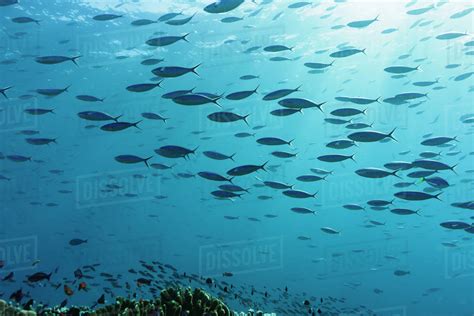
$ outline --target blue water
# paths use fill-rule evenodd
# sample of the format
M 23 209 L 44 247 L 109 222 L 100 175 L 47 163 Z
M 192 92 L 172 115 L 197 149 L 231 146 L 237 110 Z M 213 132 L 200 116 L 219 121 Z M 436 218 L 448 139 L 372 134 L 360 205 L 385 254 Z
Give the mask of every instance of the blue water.
M 56 306 L 67 297 L 69 305 L 91 305 L 105 292 L 107 303 L 127 294 L 126 281 L 138 297 L 151 298 L 150 287 L 136 285 L 137 276 L 127 270 L 144 270 L 139 261 L 173 265 L 181 273 L 193 274 L 240 287 L 243 300 L 208 287 L 236 310 L 257 308 L 280 315 L 306 315 L 302 300 L 309 299 L 314 310 L 342 315 L 420 315 L 473 315 L 474 244 L 469 229 L 446 229 L 439 224 L 453 220 L 472 224 L 474 155 L 473 130 L 473 69 L 472 4 L 468 1 L 442 2 L 282 1 L 247 1 L 226 13 L 210 13 L 203 9 L 213 1 L 92 0 L 56 1 L 20 0 L 19 4 L 0 6 L 1 39 L 0 88 L 10 87 L 0 99 L 1 159 L 0 278 L 14 272 L 13 280 L 0 281 L 0 298 L 7 300 L 20 288 L 34 301 Z M 418 159 L 435 160 L 455 169 L 435 173 L 450 184 L 442 190 L 407 174 L 425 169 L 414 167 L 380 179 L 362 177 L 354 171 L 365 168 L 378 168 L 392 172 L 383 165 L 395 161 L 413 162 Z M 211 194 L 224 182 L 209 181 L 197 174 L 206 170 L 228 178 L 227 171 L 241 165 L 262 165 L 267 162 L 265 169 L 233 178 L 233 183 L 249 190 L 240 197 L 220 199 Z M 346 128 L 349 123 L 372 124 L 363 130 L 394 134 L 376 142 L 357 142 L 347 149 L 327 148 L 326 144 L 359 131 Z M 129 85 L 159 82 L 152 69 L 166 66 L 195 67 L 197 73 L 164 79 L 160 86 L 143 93 L 126 90 Z M 213 93 L 215 103 L 186 107 L 161 96 L 168 92 L 194 88 L 193 93 Z M 99 128 L 110 121 L 87 121 L 77 114 L 86 111 L 100 111 L 127 123 L 141 121 L 136 127 L 110 133 Z M 322 111 L 311 107 L 286 117 L 271 115 L 286 98 L 303 98 L 322 105 Z M 182 13 L 169 21 L 195 16 L 187 24 L 176 26 L 161 22 L 135 27 L 130 22 L 140 19 L 155 20 L 170 12 Z M 316 196 L 303 199 L 292 198 L 262 181 L 279 181 Z M 169 144 L 197 150 L 185 158 L 166 158 L 154 150 Z M 409 201 L 393 196 L 404 190 L 441 196 L 437 200 Z M 157 48 L 146 44 L 147 39 L 188 34 L 185 40 Z M 215 122 L 206 116 L 223 111 L 248 116 L 247 121 Z M 80 56 L 76 65 L 70 61 L 49 65 L 36 61 L 43 56 Z M 315 175 L 314 167 L 332 172 L 323 181 L 305 182 L 295 179 L 303 175 Z M 280 89 L 296 89 L 301 89 L 277 100 L 262 101 L 264 94 Z M 114 159 L 121 154 L 153 159 L 147 163 L 123 164 Z M 367 109 L 363 114 L 339 118 L 330 112 L 344 108 Z M 265 136 L 291 141 L 291 145 L 267 146 L 256 141 Z M 355 155 L 352 160 L 330 163 L 317 158 L 330 154 Z M 28 282 L 27 277 L 38 272 L 53 273 L 50 281 Z M 204 155 L 204 150 L 234 155 L 233 160 L 215 160 Z M 37 89 L 68 88 L 54 98 L 38 94 Z M 441 136 L 455 138 L 435 146 L 421 145 L 422 141 Z M 238 101 L 225 98 L 232 92 L 258 90 Z M 364 105 L 340 100 L 336 97 L 364 98 L 374 101 Z M 365 50 L 340 59 L 331 54 L 349 49 Z M 394 201 L 374 211 L 367 202 L 371 200 Z M 396 65 L 412 68 L 404 73 L 390 73 L 385 69 Z M 105 22 L 92 18 L 103 13 L 122 16 Z M 56 140 L 46 145 L 32 145 L 28 138 Z M 148 111 L 167 118 L 166 122 L 142 117 Z M 419 212 L 411 215 L 398 215 L 390 211 L 400 208 Z M 37 108 L 55 112 L 32 116 L 26 110 Z M 77 95 L 95 96 L 104 102 L 84 102 Z M 274 150 L 298 154 L 290 158 L 277 158 Z M 114 275 L 117 287 L 100 275 L 102 271 Z M 290 210 L 296 207 L 307 208 L 316 214 L 300 214 Z M 141 61 L 152 58 L 165 59 L 154 65 L 142 65 Z M 14 23 L 17 17 L 29 17 L 40 22 Z M 317 71 L 304 63 L 332 64 Z M 420 152 L 437 152 L 434 158 L 420 158 Z M 417 94 L 412 100 L 394 96 L 405 93 Z M 230 17 L 244 18 L 230 24 L 220 20 Z M 92 279 L 74 277 L 76 268 Z M 76 290 L 82 281 L 87 283 L 88 292 Z M 269 52 L 272 45 L 283 45 L 283 51 Z M 75 291 L 70 297 L 64 293 L 64 284 Z M 287 286 L 292 300 L 281 299 Z M 10 155 L 32 158 L 21 163 Z M 337 125 L 328 118 L 352 121 Z M 411 182 L 407 188 L 393 186 L 400 182 Z M 173 168 L 156 170 L 157 162 Z M 83 267 L 100 263 L 95 272 Z M 88 242 L 71 246 L 73 238 Z M 155 276 L 157 286 L 169 286 Z M 249 133 L 248 137 L 235 137 L 236 133 Z M 452 204 L 468 202 L 463 209 Z M 349 203 L 363 208 L 351 211 Z M 172 276 L 174 271 L 166 267 L 166 275 Z M 330 227 L 334 235 L 320 229 Z M 252 74 L 254 79 L 239 79 Z

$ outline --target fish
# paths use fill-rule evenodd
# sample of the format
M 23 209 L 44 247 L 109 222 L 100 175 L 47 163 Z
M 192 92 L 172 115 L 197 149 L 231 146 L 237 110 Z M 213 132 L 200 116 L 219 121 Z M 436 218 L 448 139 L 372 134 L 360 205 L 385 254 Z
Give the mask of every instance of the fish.
M 74 246 L 78 246 L 82 244 L 89 242 L 87 241 L 89 240 L 85 239 L 74 238 L 69 241 L 69 245 Z
M 21 24 L 30 23 L 36 23 L 38 26 L 40 23 L 40 21 L 32 18 L 30 17 L 16 17 L 11 19 L 12 22 Z
M 161 82 L 163 81 L 160 81 L 156 83 L 146 83 L 130 85 L 126 87 L 126 91 L 127 90 L 131 92 L 135 92 L 138 93 L 145 92 L 149 91 L 157 87 L 161 87 Z
M 203 154 L 207 157 L 211 159 L 218 160 L 225 160 L 230 159 L 228 160 L 234 161 L 233 157 L 237 154 L 235 153 L 229 156 L 218 152 L 212 151 L 203 151 Z
M 313 211 L 309 209 L 301 207 L 294 207 L 290 210 L 298 214 L 311 214 L 316 215 L 316 211 Z
M 208 13 L 215 14 L 217 14 L 229 12 L 237 8 L 243 3 L 244 3 L 244 0 L 223 0 L 225 1 L 220 0 L 212 3 L 206 6 L 205 6 L 203 10 Z
M 318 156 L 317 159 L 324 162 L 331 162 L 329 163 L 337 162 L 341 162 L 349 159 L 355 161 L 354 158 L 355 154 L 351 155 L 346 155 L 332 154 L 330 155 L 326 155 Z
M 187 159 L 187 157 L 191 154 L 195 154 L 195 153 L 198 148 L 197 146 L 195 149 L 188 149 L 180 146 L 172 145 L 167 145 L 159 148 L 155 150 L 156 151 L 154 152 L 163 157 L 170 158 L 183 158 Z
M 135 127 L 135 128 L 139 129 L 138 124 L 142 122 L 141 121 L 133 122 L 135 123 L 127 122 L 120 122 L 114 121 L 116 122 L 111 123 L 101 126 L 101 128 L 100 129 L 104 131 L 113 132 L 121 131 L 127 129 L 131 127 Z
M 52 65 L 62 63 L 67 61 L 71 61 L 72 62 L 77 66 L 76 60 L 81 57 L 83 57 L 80 55 L 78 56 L 71 57 L 63 56 L 42 56 L 35 58 L 36 62 L 41 64 Z
M 293 198 L 302 199 L 311 198 L 315 198 L 318 192 L 311 194 L 307 192 L 299 190 L 290 189 L 282 192 L 284 195 Z
M 53 273 L 47 274 L 43 272 L 38 272 L 28 276 L 27 279 L 28 282 L 33 283 L 44 281 L 46 280 L 49 282 L 52 274 Z
M 169 66 L 159 67 L 152 70 L 152 73 L 157 76 L 163 78 L 174 78 L 182 76 L 188 73 L 193 73 L 198 76 L 200 75 L 196 72 L 196 69 L 202 64 L 199 64 L 195 66 L 190 68 L 175 66 Z
M 115 116 L 115 117 L 103 112 L 95 111 L 82 111 L 84 112 L 80 112 L 76 115 L 81 118 L 85 120 L 92 121 L 113 121 L 117 122 L 119 118 L 123 115 Z
M 277 52 L 288 51 L 292 51 L 293 49 L 293 47 L 288 47 L 284 45 L 269 45 L 271 46 L 267 46 L 262 49 L 266 52 Z
M 359 169 L 355 171 L 355 173 L 362 177 L 375 179 L 384 178 L 391 175 L 400 178 L 397 174 L 398 170 L 396 170 L 392 172 L 377 168 L 366 168 L 362 169 Z
M 441 200 L 437 197 L 442 194 L 440 193 L 439 193 L 435 195 L 431 195 L 423 192 L 413 191 L 402 191 L 394 194 L 395 197 L 405 200 L 412 201 L 421 201 L 429 199 L 434 199 Z
M 293 141 L 293 140 L 286 141 L 279 138 L 273 137 L 265 137 L 257 139 L 257 143 L 261 144 L 262 145 L 274 146 L 285 145 L 291 145 Z
M 93 17 L 93 20 L 100 21 L 110 21 L 119 18 L 123 17 L 123 15 L 109 14 L 100 14 Z
M 329 56 L 333 58 L 344 58 L 348 57 L 361 53 L 365 55 L 365 50 L 367 49 L 345 49 L 343 50 L 337 51 L 330 54 Z
M 349 139 L 355 142 L 377 142 L 382 140 L 386 138 L 391 138 L 389 139 L 397 140 L 393 137 L 393 133 L 394 133 L 396 129 L 395 127 L 392 131 L 387 134 L 382 133 L 377 131 L 366 131 L 356 132 L 352 133 L 347 136 L 348 138 Z
M 104 102 L 105 98 L 98 98 L 94 96 L 88 95 L 78 95 L 77 94 L 76 99 L 87 102 Z
M 130 155 L 126 154 L 128 155 L 121 155 L 115 156 L 115 160 L 120 163 L 125 164 L 132 164 L 141 163 L 143 162 L 148 168 L 149 166 L 148 161 L 153 158 L 153 156 L 147 157 L 149 158 L 142 158 L 134 155 Z
M 265 164 L 259 165 L 244 165 L 238 166 L 228 170 L 227 173 L 230 176 L 242 176 L 250 174 L 260 170 L 266 171 L 265 166 L 266 166 L 268 162 L 263 163 Z
M 230 112 L 215 112 L 208 115 L 207 118 L 212 121 L 217 122 L 224 123 L 229 122 L 233 122 L 241 120 L 245 122 L 248 126 L 247 118 L 250 114 L 245 115 L 243 116 Z
M 158 120 L 162 121 L 166 123 L 166 121 L 170 118 L 167 118 L 163 117 L 158 114 L 150 112 L 145 112 L 141 113 L 141 115 L 142 117 L 150 120 Z
M 321 230 L 322 231 L 328 234 L 340 234 L 340 232 L 330 227 L 322 227 Z
M 211 103 L 215 104 L 220 107 L 219 103 L 217 102 L 220 98 L 219 96 L 215 98 L 211 98 L 207 96 L 200 94 L 182 94 L 184 95 L 177 96 L 172 99 L 173 102 L 180 105 L 189 106 L 195 106 L 207 104 Z
M 403 74 L 412 72 L 418 70 L 420 66 L 415 67 L 399 66 L 389 66 L 391 67 L 386 67 L 384 70 L 385 72 L 395 74 Z
M 189 33 L 184 34 L 186 35 L 178 36 L 164 36 L 150 39 L 146 41 L 146 44 L 153 47 L 162 47 L 171 45 L 179 41 L 183 41 L 188 42 L 187 37 L 191 34 Z
M 232 181 L 233 177 L 229 178 L 226 178 L 214 172 L 202 171 L 203 172 L 198 172 L 198 175 L 203 178 L 208 180 L 215 181 L 221 181 L 219 182 L 226 181 L 232 183 Z
M 373 23 L 377 21 L 378 21 L 378 16 L 373 19 L 356 21 L 349 22 L 347 25 L 348 27 L 361 29 L 369 26 Z

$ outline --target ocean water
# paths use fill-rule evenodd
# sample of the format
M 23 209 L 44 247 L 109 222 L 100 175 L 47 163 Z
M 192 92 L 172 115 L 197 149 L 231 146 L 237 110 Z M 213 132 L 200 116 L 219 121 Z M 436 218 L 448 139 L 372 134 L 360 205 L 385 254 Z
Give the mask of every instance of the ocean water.
M 473 9 L 471 1 L 288 1 L 284 0 L 222 1 L 212 6 L 212 0 L 177 1 L 155 0 L 21 0 L 15 4 L 0 0 L 0 87 L 5 95 L 0 97 L 0 215 L 0 298 L 8 301 L 21 289 L 20 306 L 33 298 L 37 304 L 95 305 L 102 294 L 108 304 L 118 296 L 149 298 L 159 295 L 160 289 L 175 285 L 202 287 L 222 299 L 234 310 L 259 309 L 279 315 L 305 315 L 320 312 L 324 315 L 472 315 L 474 311 L 473 175 L 474 171 L 473 124 Z M 42 271 L 49 279 L 33 280 Z M 150 285 L 140 284 L 140 277 L 152 281 Z M 170 99 L 162 95 L 183 90 Z

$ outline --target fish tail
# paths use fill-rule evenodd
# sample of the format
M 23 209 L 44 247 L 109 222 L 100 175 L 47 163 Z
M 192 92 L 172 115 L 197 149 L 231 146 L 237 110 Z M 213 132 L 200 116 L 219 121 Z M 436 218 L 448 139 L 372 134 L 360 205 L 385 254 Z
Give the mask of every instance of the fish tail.
M 441 192 L 437 194 L 433 197 L 436 199 L 440 201 L 443 201 L 438 197 L 444 192 Z
M 142 120 L 140 120 L 136 122 L 131 125 L 138 129 L 140 129 L 138 125 L 138 124 L 142 122 Z
M 300 89 L 302 86 L 302 84 L 300 85 L 295 89 L 294 90 L 295 92 L 300 91 L 302 90 Z
M 400 179 L 402 178 L 398 175 L 397 176 L 397 172 L 400 170 L 396 170 L 391 173 L 391 174 L 396 177 Z
M 234 177 L 230 177 L 230 178 L 226 180 L 232 184 L 233 184 L 233 181 Z
M 149 157 L 144 159 L 145 166 L 146 165 L 149 169 L 149 166 L 148 161 L 152 158 L 154 157 L 152 156 Z
M 323 105 L 327 103 L 328 102 L 323 102 L 319 104 L 317 104 L 317 107 L 323 114 L 324 112 L 322 108 Z
M 189 35 L 190 35 L 190 33 L 186 33 L 186 34 L 182 36 L 182 40 L 183 40 L 189 43 L 189 42 L 186 37 Z
M 453 169 L 459 164 L 456 164 L 451 167 L 449 169 L 455 173 L 457 175 L 459 174 Z
M 316 198 L 316 196 L 319 192 L 320 191 L 316 191 L 315 193 L 311 195 L 313 198 Z
M 62 90 L 68 92 L 70 91 L 68 89 L 72 86 L 70 85 L 69 85 Z
M 82 58 L 82 55 L 77 55 L 79 56 L 72 57 L 70 60 L 77 66 L 79 65 L 76 63 L 76 59 L 80 58 L 81 56 Z
M 286 143 L 291 146 L 293 141 L 296 139 L 291 139 L 291 140 Z
M 5 92 L 10 89 L 14 87 L 12 86 L 8 86 L 8 87 L 1 89 L 0 92 L 7 100 L 8 98 L 8 97 Z
M 196 148 L 191 151 L 191 153 L 195 154 L 196 150 L 200 147 L 198 145 Z
M 386 136 L 389 137 L 395 141 L 398 142 L 398 140 L 393 137 L 393 133 L 395 132 L 396 128 L 396 127 Z
M 235 160 L 233 158 L 236 154 L 237 153 L 233 153 L 233 154 L 229 156 L 229 159 L 234 162 Z
M 361 52 L 365 55 L 366 55 L 365 50 L 366 52 L 366 48 L 362 49 Z
M 356 160 L 354 158 L 355 154 L 354 154 L 349 157 L 352 161 L 356 162 Z
M 199 77 L 201 76 L 196 72 L 196 70 L 197 68 L 203 64 L 201 63 L 199 63 L 199 64 L 191 68 L 191 71 Z
M 52 275 L 52 271 L 51 273 L 47 275 L 46 279 L 47 279 L 49 282 Z
M 265 168 L 265 167 L 268 163 L 270 161 L 266 161 L 263 165 L 260 166 L 260 169 L 264 170 L 262 171 L 267 171 Z
M 124 114 L 120 115 L 112 119 L 116 122 L 118 122 L 118 118 L 119 120 L 123 115 Z
M 243 121 L 247 124 L 248 127 L 249 125 L 247 119 L 248 116 L 250 116 L 250 114 L 248 114 L 243 117 Z

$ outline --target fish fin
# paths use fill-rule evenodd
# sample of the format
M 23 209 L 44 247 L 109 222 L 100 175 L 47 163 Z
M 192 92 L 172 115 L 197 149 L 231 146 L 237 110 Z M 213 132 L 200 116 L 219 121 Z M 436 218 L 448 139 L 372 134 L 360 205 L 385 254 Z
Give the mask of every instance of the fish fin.
M 247 124 L 248 127 L 249 125 L 247 119 L 247 117 L 251 114 L 248 114 L 243 117 L 243 121 Z
M 76 59 L 80 58 L 81 57 L 83 56 L 81 55 L 76 56 L 69 59 L 72 61 L 77 67 L 79 65 L 76 63 Z
M 8 97 L 5 92 L 10 89 L 14 87 L 12 86 L 11 86 L 1 89 L 0 93 L 7 99 L 8 99 Z
M 393 137 L 393 133 L 395 132 L 396 128 L 396 127 L 386 136 L 389 137 L 395 141 L 398 142 L 398 140 Z
M 186 38 L 189 34 L 190 36 L 190 33 L 186 33 L 186 34 L 182 36 L 182 40 L 183 40 L 189 43 L 189 42 Z
M 199 64 L 191 68 L 191 72 L 193 72 L 195 74 L 199 77 L 201 76 L 196 72 L 196 69 L 202 65 L 202 63 L 199 63 Z
M 328 102 L 323 102 L 319 104 L 317 104 L 317 107 L 323 114 L 324 112 L 322 108 L 323 105 L 327 103 Z
M 134 123 L 132 123 L 132 127 L 133 126 L 138 129 L 141 130 L 138 125 L 138 124 L 142 122 L 142 120 L 140 120 Z
M 456 164 L 451 167 L 448 168 L 455 173 L 457 175 L 459 174 L 453 169 L 459 164 Z
M 148 160 L 149 160 L 154 157 L 152 156 L 149 157 L 144 159 L 144 161 L 145 165 L 149 168 Z

